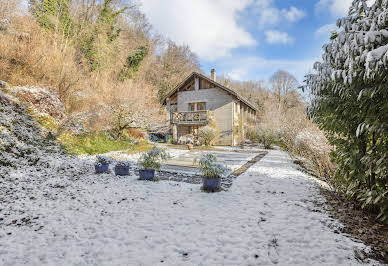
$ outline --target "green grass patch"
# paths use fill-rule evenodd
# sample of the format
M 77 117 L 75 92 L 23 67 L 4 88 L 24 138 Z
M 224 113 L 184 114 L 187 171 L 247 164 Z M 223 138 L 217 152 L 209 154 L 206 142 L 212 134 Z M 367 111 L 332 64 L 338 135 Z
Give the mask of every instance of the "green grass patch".
M 105 153 L 113 151 L 127 150 L 127 153 L 135 153 L 145 151 L 151 149 L 151 145 L 145 140 L 118 139 L 120 140 L 112 138 L 108 132 L 91 133 L 87 133 L 79 135 L 74 135 L 68 132 L 64 132 L 59 138 L 60 143 L 65 149 L 68 153 L 77 155 L 84 154 L 92 155 Z
M 54 118 L 47 114 L 38 112 L 33 106 L 29 106 L 27 110 L 27 111 L 31 116 L 34 120 L 38 122 L 40 126 L 50 131 L 57 132 L 59 128 L 58 121 L 57 122 Z

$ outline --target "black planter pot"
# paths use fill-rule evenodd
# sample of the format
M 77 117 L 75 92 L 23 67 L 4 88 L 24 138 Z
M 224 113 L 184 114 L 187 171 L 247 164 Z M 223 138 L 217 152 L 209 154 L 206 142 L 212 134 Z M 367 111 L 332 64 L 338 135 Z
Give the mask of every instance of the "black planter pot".
M 221 178 L 208 178 L 204 177 L 203 180 L 203 188 L 205 191 L 214 192 L 219 190 L 221 182 Z
M 115 167 L 115 175 L 124 176 L 125 176 L 129 175 L 129 167 Z
M 152 181 L 154 178 L 155 174 L 155 170 L 153 169 L 140 169 L 139 172 L 140 179 L 145 180 Z
M 95 172 L 99 174 L 99 173 L 103 173 L 107 172 L 109 168 L 109 164 L 102 164 L 100 165 L 95 165 Z

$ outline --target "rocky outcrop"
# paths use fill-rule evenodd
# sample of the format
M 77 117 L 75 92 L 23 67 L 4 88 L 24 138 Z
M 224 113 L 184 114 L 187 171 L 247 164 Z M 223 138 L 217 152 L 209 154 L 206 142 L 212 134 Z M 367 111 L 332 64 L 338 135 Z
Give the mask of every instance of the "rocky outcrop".
M 45 138 L 38 123 L 32 119 L 25 108 L 15 100 L 0 91 L 0 168 L 8 166 L 15 167 L 20 164 L 25 165 L 34 165 L 39 160 L 36 156 L 40 154 L 50 146 L 55 147 L 56 144 Z
M 0 80 L 0 89 L 5 89 L 9 87 L 8 83 L 4 81 Z
M 49 115 L 54 118 L 58 120 L 64 119 L 66 110 L 65 111 L 65 107 L 60 100 L 57 94 L 50 91 L 44 88 L 36 87 L 28 87 L 25 86 L 21 87 L 13 87 L 9 91 L 9 93 L 20 101 L 21 103 L 30 104 L 38 111 Z
M 6 19 L 1 19 L 0 22 L 0 31 L 4 31 L 7 32 L 11 23 L 10 20 L 5 18 Z

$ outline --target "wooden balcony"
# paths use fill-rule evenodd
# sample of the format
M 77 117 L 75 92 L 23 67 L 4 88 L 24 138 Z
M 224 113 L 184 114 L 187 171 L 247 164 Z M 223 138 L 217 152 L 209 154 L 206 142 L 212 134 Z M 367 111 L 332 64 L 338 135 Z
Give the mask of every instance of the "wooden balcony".
M 208 110 L 204 110 L 202 111 L 192 111 L 178 112 L 174 112 L 172 115 L 172 123 L 176 124 L 197 125 L 206 125 L 208 122 L 212 114 L 212 112 Z

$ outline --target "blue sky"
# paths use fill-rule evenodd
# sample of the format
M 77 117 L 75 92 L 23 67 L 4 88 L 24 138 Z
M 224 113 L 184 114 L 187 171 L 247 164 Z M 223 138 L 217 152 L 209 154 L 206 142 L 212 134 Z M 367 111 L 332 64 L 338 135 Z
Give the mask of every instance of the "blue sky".
M 321 46 L 328 41 L 331 29 L 335 29 L 335 23 L 337 18 L 345 16 L 352 0 L 139 0 L 141 9 L 147 16 L 156 31 L 180 44 L 187 44 L 199 57 L 202 69 L 208 73 L 212 67 L 216 68 L 218 75 L 226 74 L 235 79 L 242 80 L 267 80 L 278 69 L 286 70 L 295 75 L 299 81 L 303 81 L 303 76 L 310 71 L 314 62 L 320 59 L 322 52 Z

